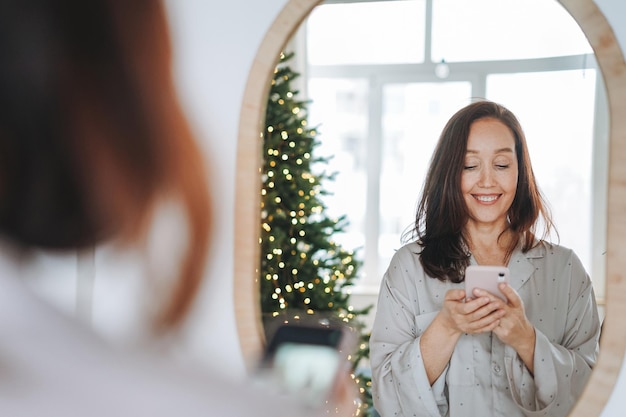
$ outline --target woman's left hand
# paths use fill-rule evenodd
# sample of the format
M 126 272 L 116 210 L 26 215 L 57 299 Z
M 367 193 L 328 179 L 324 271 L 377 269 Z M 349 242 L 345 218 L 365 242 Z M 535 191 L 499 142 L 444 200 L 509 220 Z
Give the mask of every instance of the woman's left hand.
M 529 370 L 533 373 L 533 365 L 536 335 L 534 327 L 526 316 L 523 301 L 515 290 L 507 284 L 501 283 L 498 288 L 507 297 L 507 303 L 503 308 L 505 312 L 504 316 L 500 318 L 500 322 L 498 326 L 493 329 L 493 333 L 504 343 L 514 348 Z M 475 290 L 476 295 L 495 297 L 494 295 L 482 290 Z

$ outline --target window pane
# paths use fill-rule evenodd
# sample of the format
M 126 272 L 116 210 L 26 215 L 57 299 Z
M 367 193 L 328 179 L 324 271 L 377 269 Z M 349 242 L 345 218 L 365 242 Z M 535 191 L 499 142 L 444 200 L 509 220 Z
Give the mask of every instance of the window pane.
M 414 63 L 423 62 L 424 56 L 425 0 L 404 0 L 402 1 L 389 1 L 320 5 L 313 10 L 307 21 L 307 47 L 309 64 L 316 65 L 402 63 Z
M 308 85 L 312 100 L 309 106 L 309 125 L 317 127 L 320 144 L 315 153 L 316 157 L 332 157 L 328 164 L 323 164 L 313 168 L 318 172 L 325 170 L 330 173 L 334 172 L 338 173 L 333 181 L 326 181 L 321 187 L 330 193 L 322 198 L 327 206 L 327 215 L 337 217 L 347 214 L 350 223 L 344 235 L 335 235 L 336 240 L 348 250 L 364 247 L 364 237 L 363 233 L 365 218 L 367 181 L 366 162 L 366 144 L 368 121 L 368 82 L 362 79 L 335 79 L 311 78 Z
M 449 82 L 447 83 L 426 83 L 392 84 L 386 86 L 383 91 L 382 150 L 382 159 L 380 195 L 380 223 L 378 277 L 382 277 L 394 252 L 400 247 L 400 238 L 403 232 L 414 223 L 416 205 L 420 195 L 422 185 L 431 156 L 442 129 L 449 118 L 462 107 L 469 104 L 471 93 L 471 84 L 467 82 Z
M 593 52 L 577 23 L 557 1 L 537 0 L 433 0 L 433 30 L 432 57 L 434 62 L 439 62 L 443 59 L 448 62 L 516 59 L 539 58 L 580 54 Z
M 591 271 L 591 226 L 592 200 L 591 195 L 594 109 L 596 74 L 593 70 L 575 70 L 538 73 L 495 75 L 489 76 L 487 82 L 487 97 L 504 105 L 516 114 L 525 132 L 536 178 L 550 205 L 562 244 L 575 250 L 588 271 Z

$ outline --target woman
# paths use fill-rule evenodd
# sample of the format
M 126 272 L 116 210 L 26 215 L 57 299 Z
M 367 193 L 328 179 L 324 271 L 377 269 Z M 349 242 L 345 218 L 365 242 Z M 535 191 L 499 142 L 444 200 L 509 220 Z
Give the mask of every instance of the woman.
M 186 221 L 187 240 L 179 271 L 164 292 L 150 300 L 154 309 L 152 332 L 155 342 L 172 335 L 184 320 L 200 284 L 209 247 L 210 206 L 203 158 L 179 107 L 172 78 L 168 32 L 163 5 L 155 0 L 118 1 L 114 0 L 6 0 L 0 4 L 0 206 L 0 416 L 228 416 L 251 415 L 286 416 L 314 414 L 293 402 L 204 369 L 184 369 L 152 354 L 121 351 L 105 343 L 89 327 L 55 309 L 32 292 L 25 282 L 36 270 L 28 268 L 33 250 L 78 250 L 113 241 L 141 247 L 151 224 L 151 213 L 163 202 L 178 204 Z
M 592 284 L 579 259 L 573 251 L 545 240 L 554 227 L 534 177 L 524 134 L 517 119 L 509 110 L 493 102 L 479 100 L 458 111 L 445 126 L 433 155 L 418 209 L 412 235 L 415 239 L 396 252 L 383 279 L 370 341 L 373 377 L 372 388 L 375 408 L 384 416 L 565 416 L 581 393 L 596 361 L 600 326 Z M 466 295 L 463 282 L 466 267 L 474 264 L 507 266 L 510 270 L 509 284 L 498 284 L 507 301 L 480 289 Z M 535 233 L 543 226 L 542 238 Z

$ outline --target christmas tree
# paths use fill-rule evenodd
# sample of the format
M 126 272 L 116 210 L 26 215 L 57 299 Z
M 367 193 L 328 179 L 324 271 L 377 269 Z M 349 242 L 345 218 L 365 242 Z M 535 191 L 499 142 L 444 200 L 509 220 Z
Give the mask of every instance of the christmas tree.
M 367 415 L 371 409 L 370 378 L 359 373 L 359 362 L 369 357 L 368 341 L 369 335 L 363 332 L 364 325 L 360 319 L 370 308 L 355 310 L 350 304 L 349 288 L 354 285 L 361 262 L 356 256 L 355 251 L 345 249 L 333 239 L 348 227 L 347 217 L 331 218 L 326 215 L 323 197 L 326 193 L 322 182 L 334 179 L 335 173 L 313 172 L 313 168 L 323 166 L 329 159 L 314 156 L 314 150 L 319 144 L 316 129 L 308 126 L 306 108 L 309 101 L 297 100 L 298 91 L 293 90 L 291 82 L 300 75 L 286 65 L 293 53 L 281 55 L 272 80 L 266 111 L 265 130 L 263 134 L 263 157 L 261 201 L 261 244 L 260 299 L 266 330 L 273 319 L 294 320 L 303 315 L 339 319 L 361 332 L 359 349 L 353 357 L 355 377 L 363 396 L 359 415 Z

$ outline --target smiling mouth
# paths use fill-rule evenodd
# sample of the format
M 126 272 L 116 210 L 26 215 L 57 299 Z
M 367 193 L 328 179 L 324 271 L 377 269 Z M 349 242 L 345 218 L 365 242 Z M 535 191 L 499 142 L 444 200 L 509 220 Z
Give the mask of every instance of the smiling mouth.
M 490 196 L 482 195 L 475 195 L 474 198 L 481 202 L 488 203 L 492 202 L 498 199 L 499 197 L 499 195 L 488 195 Z

